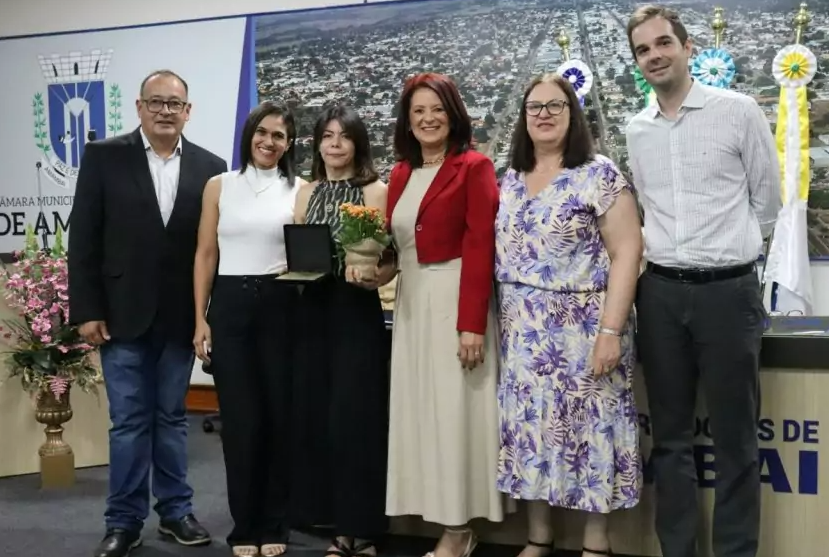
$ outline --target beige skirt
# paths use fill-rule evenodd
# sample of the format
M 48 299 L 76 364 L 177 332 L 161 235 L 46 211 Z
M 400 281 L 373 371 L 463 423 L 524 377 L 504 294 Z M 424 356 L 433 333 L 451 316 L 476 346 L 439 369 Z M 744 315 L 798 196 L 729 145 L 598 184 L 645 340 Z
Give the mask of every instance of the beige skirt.
M 499 447 L 497 389 L 497 322 L 494 310 L 494 294 L 485 339 L 484 364 L 471 371 L 463 370 L 457 357 L 459 336 L 456 328 L 461 262 L 457 260 L 431 265 L 403 264 L 395 298 L 391 379 L 389 456 L 386 512 L 389 516 L 418 515 L 427 521 L 447 526 L 460 526 L 479 516 L 499 523 L 504 517 L 503 496 L 495 489 Z

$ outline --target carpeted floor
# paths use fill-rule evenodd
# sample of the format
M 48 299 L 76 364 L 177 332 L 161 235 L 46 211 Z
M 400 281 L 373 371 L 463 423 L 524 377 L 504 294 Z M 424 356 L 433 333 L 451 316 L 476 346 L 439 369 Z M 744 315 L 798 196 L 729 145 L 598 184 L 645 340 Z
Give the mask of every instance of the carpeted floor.
M 107 487 L 107 466 L 78 470 L 76 487 L 67 491 L 40 491 L 38 475 L 0 479 L 0 555 L 18 557 L 89 557 L 103 534 L 103 516 Z M 224 475 L 219 433 L 205 434 L 202 430 L 202 417 L 192 416 L 190 435 L 190 479 L 195 491 L 194 505 L 197 518 L 212 532 L 214 542 L 206 548 L 186 548 L 162 540 L 156 531 L 157 519 L 152 513 L 144 529 L 144 546 L 131 554 L 135 557 L 226 557 L 231 554 L 223 540 L 231 526 L 226 508 Z M 395 536 L 385 541 L 381 548 L 383 557 L 419 557 L 432 548 L 433 540 Z M 317 535 L 296 532 L 292 537 L 289 554 L 304 557 L 321 557 L 328 544 L 328 532 L 321 532 Z M 514 557 L 520 548 L 482 544 L 475 553 L 475 557 Z

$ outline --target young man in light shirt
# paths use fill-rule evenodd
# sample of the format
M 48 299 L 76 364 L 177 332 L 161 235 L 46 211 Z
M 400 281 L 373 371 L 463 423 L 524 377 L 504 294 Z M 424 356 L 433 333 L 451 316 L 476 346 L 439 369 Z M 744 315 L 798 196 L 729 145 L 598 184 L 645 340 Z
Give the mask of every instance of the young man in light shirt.
M 751 96 L 701 85 L 688 74 L 692 47 L 687 31 L 674 11 L 656 6 L 638 7 L 628 23 L 627 33 L 634 58 L 659 100 L 632 118 L 626 133 L 631 167 L 644 212 L 646 268 L 640 279 L 637 298 L 639 356 L 642 362 L 653 430 L 653 461 L 657 496 L 656 528 L 664 557 L 695 557 L 697 540 L 697 476 L 693 452 L 696 397 L 699 386 L 705 399 L 714 446 L 717 476 L 713 528 L 713 547 L 716 557 L 756 557 L 760 516 L 760 488 L 757 435 L 759 404 L 759 357 L 765 314 L 755 262 L 774 225 L 780 206 L 780 176 L 774 140 L 764 114 Z

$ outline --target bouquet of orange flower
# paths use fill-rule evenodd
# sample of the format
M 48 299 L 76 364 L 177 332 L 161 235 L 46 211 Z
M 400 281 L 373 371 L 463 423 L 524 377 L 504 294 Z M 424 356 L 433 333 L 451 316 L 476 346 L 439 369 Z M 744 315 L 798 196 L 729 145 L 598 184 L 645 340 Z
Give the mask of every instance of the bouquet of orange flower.
M 354 267 L 362 280 L 369 281 L 376 279 L 376 271 L 381 255 L 390 242 L 390 237 L 386 231 L 385 221 L 379 209 L 346 203 L 340 206 L 341 216 L 341 229 L 338 237 L 338 241 L 344 252 L 345 265 Z

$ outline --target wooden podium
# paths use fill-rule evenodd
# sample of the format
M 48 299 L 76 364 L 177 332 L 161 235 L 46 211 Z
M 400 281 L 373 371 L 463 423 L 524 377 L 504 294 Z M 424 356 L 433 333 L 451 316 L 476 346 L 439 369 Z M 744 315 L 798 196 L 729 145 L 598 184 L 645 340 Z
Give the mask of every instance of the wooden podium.
M 829 456 L 821 456 L 822 425 L 829 421 L 829 345 L 829 335 L 779 334 L 772 329 L 764 336 L 761 375 L 762 409 L 759 427 L 760 461 L 762 489 L 761 533 L 759 557 L 802 556 L 825 555 L 829 540 L 829 529 L 824 527 L 824 517 L 829 514 Z M 611 513 L 610 518 L 612 547 L 615 553 L 645 557 L 659 557 L 661 553 L 654 527 L 655 505 L 651 469 L 649 465 L 651 448 L 650 419 L 641 370 L 637 368 L 634 381 L 634 390 L 640 424 L 640 443 L 644 466 L 645 485 L 639 505 L 633 509 Z M 694 448 L 698 474 L 699 541 L 698 557 L 714 557 L 710 544 L 714 496 L 714 455 L 703 398 L 700 394 L 697 415 L 697 431 Z M 519 501 L 518 510 L 500 524 L 478 521 L 473 523 L 482 541 L 523 546 L 527 539 L 523 506 Z M 584 516 L 581 512 L 554 509 L 557 548 L 581 551 Z M 397 534 L 438 537 L 442 528 L 414 517 L 392 519 L 391 531 Z M 379 292 L 385 311 L 393 312 L 395 289 L 393 282 Z

